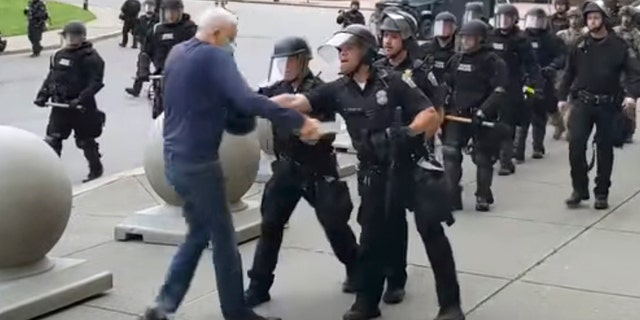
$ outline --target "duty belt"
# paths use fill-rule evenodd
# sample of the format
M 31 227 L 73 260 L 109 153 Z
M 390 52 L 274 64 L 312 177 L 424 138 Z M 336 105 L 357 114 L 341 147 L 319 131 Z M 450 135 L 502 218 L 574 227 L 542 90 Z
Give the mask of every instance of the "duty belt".
M 614 103 L 616 99 L 616 95 L 594 94 L 584 90 L 579 90 L 576 95 L 579 100 L 586 104 L 597 105 L 601 105 L 610 104 Z

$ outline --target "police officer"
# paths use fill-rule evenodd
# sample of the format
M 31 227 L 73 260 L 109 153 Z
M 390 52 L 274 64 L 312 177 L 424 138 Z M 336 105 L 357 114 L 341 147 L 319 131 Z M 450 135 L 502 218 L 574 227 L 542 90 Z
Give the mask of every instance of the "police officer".
M 456 48 L 456 38 L 457 20 L 455 16 L 449 12 L 445 11 L 435 16 L 433 27 L 433 34 L 435 38 L 433 41 L 425 43 L 422 48 L 429 64 L 433 66 L 434 73 L 438 82 L 442 83 L 445 65 L 454 53 Z
M 629 6 L 624 6 L 619 9 L 620 25 L 613 27 L 616 34 L 622 38 L 627 41 L 633 54 L 636 58 L 640 58 L 640 31 L 636 27 L 633 22 L 633 20 L 636 15 L 636 11 L 633 7 Z
M 548 22 L 546 12 L 540 8 L 531 8 L 525 16 L 525 32 L 531 43 L 533 50 L 540 65 L 544 83 L 542 95 L 532 95 L 527 93 L 525 112 L 529 112 L 531 121 L 533 146 L 532 158 L 541 159 L 545 156 L 544 140 L 548 118 L 548 114 L 552 114 L 556 119 L 560 117 L 557 107 L 557 101 L 555 89 L 556 75 L 564 67 L 565 47 L 563 41 L 548 30 Z M 515 150 L 515 158 L 524 158 L 529 127 L 529 123 L 524 123 L 518 130 L 516 135 Z
M 155 70 L 154 74 L 161 75 L 165 61 L 172 47 L 180 42 L 185 41 L 193 37 L 197 30 L 197 26 L 190 19 L 190 15 L 183 13 L 184 7 L 182 0 L 162 0 L 160 16 L 160 23 L 153 27 L 151 31 L 147 34 L 147 38 L 144 42 L 143 53 L 139 58 L 138 63 L 138 70 L 133 87 L 124 89 L 127 93 L 135 97 L 139 96 L 144 81 L 148 81 L 148 76 L 150 75 L 149 64 L 153 63 Z M 155 102 L 153 114 L 154 120 L 162 111 L 162 106 Z M 156 94 L 158 94 L 159 88 L 156 88 Z
M 515 133 L 515 127 L 523 125 L 528 121 L 523 98 L 523 87 L 539 88 L 541 81 L 539 66 L 535 58 L 531 44 L 524 33 L 516 25 L 519 18 L 519 13 L 515 6 L 508 4 L 503 4 L 496 10 L 495 23 L 495 29 L 489 32 L 489 42 L 494 50 L 505 62 L 509 70 L 509 84 L 507 88 L 508 100 L 500 114 L 500 121 L 510 127 L 511 134 L 503 140 L 500 153 L 500 166 L 499 175 L 509 175 L 515 172 L 515 167 L 512 161 L 513 154 L 513 141 Z M 515 160 L 524 161 L 523 156 Z M 540 94 L 540 89 L 536 94 Z
M 133 37 L 133 41 L 132 48 L 137 48 L 137 39 L 135 36 L 134 31 L 139 14 L 141 9 L 141 5 L 139 0 L 125 0 L 121 8 L 120 18 L 123 22 L 122 37 L 122 41 L 119 45 L 122 47 L 126 47 L 128 40 L 128 34 L 131 33 Z
M 332 146 L 335 137 L 325 137 L 314 145 L 309 145 L 287 131 L 273 126 L 274 148 L 276 159 L 272 164 L 273 175 L 266 185 L 262 200 L 262 214 L 261 235 L 257 245 L 252 268 L 249 272 L 251 282 L 245 295 L 248 305 L 255 306 L 270 300 L 269 290 L 274 280 L 274 272 L 285 226 L 300 199 L 304 198 L 315 208 L 317 216 L 338 259 L 346 266 L 347 279 L 343 285 L 344 292 L 355 292 L 353 283 L 357 250 L 356 238 L 348 223 L 353 207 L 347 185 L 338 176 L 336 155 Z M 308 65 L 312 57 L 312 53 L 306 41 L 298 37 L 287 37 L 275 43 L 271 64 L 270 81 L 278 81 L 258 91 L 269 97 L 285 93 L 303 93 L 323 83 L 319 78 L 313 75 Z M 335 121 L 335 113 L 327 110 L 316 110 L 309 115 L 321 121 Z
M 589 30 L 588 34 L 580 38 L 569 50 L 565 72 L 559 86 L 559 107 L 566 105 L 567 97 L 571 97 L 573 105 L 569 118 L 569 125 L 571 132 L 569 144 L 569 155 L 573 192 L 566 202 L 569 207 L 576 207 L 584 200 L 588 200 L 590 196 L 588 188 L 589 182 L 587 174 L 586 148 L 594 123 L 597 131 L 595 141 L 597 148 L 597 171 L 594 190 L 595 200 L 594 207 L 599 210 L 608 208 L 608 196 L 611 183 L 610 177 L 613 165 L 613 145 L 620 146 L 624 141 L 624 133 L 620 131 L 624 125 L 625 118 L 620 106 L 633 102 L 640 93 L 640 74 L 637 60 L 631 57 L 626 42 L 614 34 L 606 11 L 594 2 L 586 2 L 582 7 L 583 16 Z M 626 86 L 621 85 L 621 76 L 624 71 Z
M 89 165 L 89 174 L 83 182 L 87 182 L 100 177 L 103 173 L 103 167 L 100 159 L 99 146 L 95 139 L 100 137 L 105 121 L 105 114 L 97 108 L 95 96 L 103 87 L 104 69 L 104 62 L 90 42 L 86 41 L 86 30 L 82 22 L 70 22 L 64 27 L 62 34 L 66 45 L 52 56 L 49 73 L 37 95 L 34 104 L 40 107 L 44 107 L 50 98 L 52 102 L 68 104 L 68 108 L 54 107 L 51 111 L 46 133 L 45 142 L 49 144 L 59 156 L 62 151 L 62 143 L 73 131 L 77 147 L 82 149 Z
M 146 40 L 146 36 L 153 28 L 159 21 L 159 17 L 155 12 L 155 0 L 145 0 L 142 6 L 142 9 L 145 13 L 138 18 L 134 32 L 135 37 L 137 37 L 138 41 L 141 45 L 141 49 L 144 48 L 144 44 Z M 142 55 L 142 49 L 141 52 Z
M 549 17 L 549 21 L 551 26 L 551 32 L 556 33 L 561 30 L 569 28 L 569 23 L 567 15 L 568 9 L 569 11 L 570 5 L 569 0 L 556 0 L 554 3 L 555 12 Z
M 383 291 L 386 263 L 390 253 L 387 245 L 393 232 L 402 220 L 408 202 L 415 209 L 416 224 L 423 240 L 434 271 L 440 308 L 437 320 L 452 319 L 456 320 L 465 319 L 460 307 L 459 290 L 452 251 L 441 222 L 454 223 L 447 200 L 446 188 L 443 178 L 425 173 L 424 157 L 413 158 L 418 153 L 411 152 L 424 145 L 424 136 L 433 137 L 440 126 L 441 118 L 437 110 L 408 75 L 384 70 L 372 65 L 377 50 L 376 37 L 363 25 L 353 25 L 336 33 L 319 51 L 322 56 L 324 51 L 339 51 L 341 78 L 321 86 L 303 95 L 282 95 L 271 99 L 284 106 L 306 112 L 314 110 L 331 110 L 337 112 L 345 119 L 348 131 L 360 162 L 358 175 L 361 203 L 358 214 L 358 221 L 362 228 L 358 261 L 357 297 L 355 303 L 342 319 L 349 320 L 371 319 L 380 316 L 379 301 Z
M 415 46 L 416 42 L 415 36 L 417 29 L 417 24 L 411 23 L 412 17 L 404 11 L 385 11 L 379 28 L 382 34 L 382 46 L 386 56 L 374 63 L 374 67 L 386 70 L 394 70 L 402 73 L 410 78 L 437 107 L 441 107 L 444 93 L 430 67 L 422 60 L 413 58 L 408 49 Z M 398 218 L 397 230 L 391 230 L 389 249 L 390 254 L 388 262 L 387 275 L 387 289 L 383 296 L 383 302 L 390 304 L 396 304 L 401 302 L 405 295 L 405 286 L 407 279 L 406 262 L 408 239 L 408 228 L 406 218 L 403 216 Z
M 45 3 L 41 0 L 30 0 L 27 7 L 24 11 L 24 13 L 27 17 L 28 25 L 28 38 L 32 46 L 32 53 L 31 57 L 38 57 L 43 48 L 41 44 L 42 36 L 46 28 L 46 23 L 50 18 Z
M 343 29 L 352 24 L 358 24 L 365 25 L 365 20 L 364 15 L 359 11 L 360 7 L 360 2 L 357 0 L 352 0 L 350 4 L 350 10 L 347 11 L 339 10 L 337 19 L 336 17 L 336 23 L 342 25 Z
M 465 10 L 463 14 L 462 23 L 463 25 L 472 20 L 478 19 L 488 23 L 488 19 L 487 15 L 485 11 L 484 4 L 483 2 L 468 2 L 465 6 Z
M 446 113 L 474 119 L 472 125 L 450 121 L 446 122 L 444 128 L 444 159 L 445 169 L 452 199 L 451 203 L 453 210 L 462 210 L 462 188 L 459 184 L 462 174 L 463 149 L 471 146 L 473 160 L 477 167 L 476 211 L 488 211 L 494 199 L 491 189 L 493 173 L 493 165 L 497 159 L 500 148 L 500 141 L 496 131 L 481 126 L 482 121 L 496 121 L 500 110 L 506 99 L 506 89 L 508 85 L 508 71 L 505 62 L 494 53 L 491 48 L 484 46 L 488 29 L 487 24 L 480 20 L 471 20 L 463 25 L 459 33 L 462 51 L 457 53 L 450 59 L 446 69 L 445 81 L 451 92 L 450 102 L 445 106 Z
M 2 35 L 0 32 L 0 53 L 2 53 L 5 49 L 7 45 L 7 40 L 2 39 Z

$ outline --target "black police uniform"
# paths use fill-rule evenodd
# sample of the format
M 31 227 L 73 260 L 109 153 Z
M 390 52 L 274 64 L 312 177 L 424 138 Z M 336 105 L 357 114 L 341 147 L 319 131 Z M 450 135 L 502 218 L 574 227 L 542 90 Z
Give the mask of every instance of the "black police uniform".
M 363 90 L 352 78 L 345 77 L 319 87 L 305 94 L 314 110 L 328 110 L 339 113 L 344 119 L 359 160 L 358 185 L 361 202 L 358 212 L 358 221 L 361 226 L 357 299 L 351 310 L 364 313 L 368 317 L 379 315 L 378 304 L 382 294 L 385 276 L 384 270 L 392 249 L 389 245 L 392 240 L 390 230 L 399 230 L 404 221 L 406 202 L 398 199 L 403 194 L 415 200 L 416 224 L 423 240 L 435 274 L 439 301 L 442 309 L 459 305 L 459 289 L 451 247 L 440 222 L 445 221 L 452 223 L 453 219 L 448 203 L 440 200 L 448 198 L 443 189 L 437 187 L 439 181 L 433 180 L 426 184 L 421 180 L 416 185 L 422 186 L 420 190 L 406 192 L 400 191 L 401 185 L 389 186 L 390 181 L 403 181 L 404 187 L 412 184 L 407 182 L 415 179 L 428 179 L 423 175 L 415 176 L 416 164 L 410 160 L 410 151 L 403 151 L 400 168 L 391 172 L 389 154 L 385 155 L 384 138 L 379 139 L 392 125 L 396 106 L 402 107 L 402 120 L 405 125 L 431 103 L 416 86 L 412 88 L 396 73 L 373 67 L 371 75 Z M 394 194 L 392 202 L 382 195 Z
M 523 88 L 525 85 L 536 88 L 540 88 L 540 69 L 535 57 L 531 44 L 524 33 L 516 26 L 504 33 L 499 29 L 490 30 L 488 40 L 490 45 L 498 56 L 504 60 L 507 65 L 509 72 L 509 84 L 506 89 L 507 91 L 508 99 L 500 113 L 500 121 L 510 128 L 511 133 L 507 138 L 503 140 L 500 153 L 500 175 L 507 175 L 515 172 L 515 167 L 512 161 L 513 155 L 513 140 L 515 136 L 515 127 L 520 126 L 528 122 L 523 97 Z
M 128 42 L 128 36 L 130 32 L 133 36 L 133 41 L 132 48 L 137 48 L 137 39 L 134 32 L 138 18 L 141 8 L 141 3 L 137 0 L 126 0 L 121 7 L 121 11 L 120 18 L 123 22 L 122 37 L 122 41 L 119 46 L 125 47 Z
M 583 16 L 590 12 L 602 12 L 609 33 L 603 40 L 596 40 L 588 34 L 578 39 L 576 43 L 569 48 L 566 67 L 558 89 L 558 97 L 565 102 L 569 96 L 573 105 L 568 124 L 571 133 L 569 143 L 569 155 L 573 192 L 570 198 L 566 200 L 568 206 L 574 206 L 589 198 L 589 184 L 586 154 L 587 141 L 595 124 L 597 130 L 595 141 L 597 148 L 597 171 L 594 191 L 596 209 L 607 209 L 613 162 L 613 146 L 621 146 L 624 142 L 626 133 L 620 133 L 621 128 L 625 127 L 626 116 L 622 112 L 620 105 L 624 96 L 636 98 L 640 95 L 640 71 L 637 60 L 630 57 L 627 43 L 613 32 L 603 10 L 594 3 L 588 2 L 583 7 Z M 620 79 L 623 73 L 627 84 L 623 88 Z
M 358 247 L 355 236 L 348 224 L 353 206 L 347 184 L 339 178 L 337 167 L 337 159 L 332 145 L 336 137 L 325 137 L 313 145 L 306 144 L 289 132 L 274 126 L 273 133 L 276 159 L 272 164 L 273 175 L 266 184 L 263 195 L 261 210 L 262 214 L 261 235 L 257 245 L 252 268 L 248 273 L 251 280 L 246 296 L 248 304 L 253 306 L 269 300 L 269 291 L 274 279 L 274 273 L 283 236 L 284 228 L 300 199 L 304 198 L 313 207 L 338 260 L 346 266 L 348 278 L 344 285 L 353 286 L 347 283 L 354 277 L 357 252 Z M 288 82 L 280 81 L 268 87 L 259 89 L 259 93 L 269 97 L 287 93 L 305 93 L 324 82 L 309 72 L 299 87 L 295 88 Z M 323 121 L 335 121 L 335 113 L 330 110 L 316 110 L 308 116 Z
M 138 39 L 142 48 L 140 49 L 144 48 L 147 39 L 147 35 L 159 21 L 159 17 L 155 12 L 150 14 L 144 14 L 139 17 L 135 27 L 134 34 Z
M 530 122 L 532 129 L 532 136 L 533 158 L 542 158 L 545 153 L 544 140 L 548 118 L 548 114 L 553 114 L 558 112 L 557 105 L 557 99 L 555 87 L 556 81 L 556 74 L 563 69 L 566 55 L 566 47 L 561 39 L 554 34 L 545 29 L 526 29 L 525 32 L 528 37 L 541 68 L 543 94 L 525 98 L 528 105 L 524 111 L 531 113 Z M 526 141 L 529 127 L 528 123 L 524 123 L 517 131 L 515 145 L 515 157 L 521 159 L 525 158 Z
M 433 71 L 439 83 L 442 83 L 446 64 L 455 52 L 456 38 L 454 34 L 446 43 L 442 44 L 436 39 L 426 43 L 421 46 L 425 61 L 433 67 Z
M 404 289 L 407 279 L 406 266 L 407 262 L 408 228 L 406 219 L 404 212 L 397 224 L 400 228 L 391 233 L 389 245 L 388 270 L 386 271 L 387 279 L 387 293 L 384 298 L 386 303 L 396 303 L 401 301 L 402 297 L 391 297 L 394 290 L 400 289 Z M 426 63 L 421 60 L 412 60 L 408 57 L 396 66 L 391 65 L 388 58 L 381 59 L 375 62 L 374 66 L 381 69 L 399 72 L 411 78 L 417 86 L 436 106 L 442 106 L 442 102 L 444 98 L 444 89 L 439 84 L 434 74 Z
M 50 99 L 52 102 L 78 104 L 82 109 L 52 107 L 47 128 L 45 140 L 59 156 L 62 151 L 62 141 L 68 138 L 73 130 L 77 147 L 82 149 L 89 164 L 90 173 L 87 181 L 102 174 L 103 169 L 100 159 L 99 146 L 95 139 L 101 136 L 105 120 L 105 114 L 97 108 L 95 96 L 103 87 L 104 69 L 104 62 L 90 42 L 84 42 L 80 46 L 73 48 L 66 47 L 58 51 L 51 57 L 50 70 L 42 86 L 37 95 L 36 104 L 44 107 L 44 102 Z
M 49 18 L 47 8 L 42 0 L 30 0 L 28 6 L 24 12 L 27 15 L 28 25 L 27 31 L 29 40 L 32 46 L 32 56 L 39 56 L 39 55 L 43 48 L 41 44 L 42 36 L 46 28 L 46 23 Z
M 555 34 L 559 31 L 567 29 L 570 27 L 569 21 L 568 17 L 566 13 L 570 8 L 570 4 L 568 0 L 556 0 L 554 4 L 557 5 L 562 5 L 566 6 L 566 10 L 564 14 L 560 14 L 555 12 L 549 16 L 549 23 L 552 33 Z
M 341 25 L 345 28 L 352 24 L 358 24 L 365 25 L 365 19 L 363 14 L 357 9 L 351 9 L 347 11 L 341 11 L 336 19 L 336 23 Z M 351 4 L 352 5 L 357 3 L 359 5 L 358 1 L 352 1 Z

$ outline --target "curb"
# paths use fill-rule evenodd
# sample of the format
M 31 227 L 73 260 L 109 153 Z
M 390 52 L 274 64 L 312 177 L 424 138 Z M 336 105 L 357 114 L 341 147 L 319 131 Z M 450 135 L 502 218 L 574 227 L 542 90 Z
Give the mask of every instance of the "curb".
M 350 7 L 347 5 L 332 5 L 328 4 L 308 3 L 301 3 L 293 2 L 295 3 L 287 2 L 269 2 L 257 0 L 229 0 L 230 2 L 241 3 L 254 4 L 273 5 L 290 6 L 309 7 L 313 7 L 333 9 L 347 9 Z M 374 9 L 373 7 L 369 8 L 370 7 L 361 7 L 361 11 L 373 11 Z
M 144 175 L 144 171 L 143 167 L 136 168 L 120 172 L 109 176 L 103 177 L 87 183 L 83 183 L 72 187 L 72 196 L 75 197 L 110 184 L 114 183 L 120 180 L 131 177 L 140 175 Z
M 122 31 L 118 30 L 119 31 L 115 31 L 87 38 L 87 41 L 95 42 L 96 41 L 104 40 L 116 37 L 120 35 Z M 14 55 L 26 53 L 30 53 L 32 48 L 24 48 L 22 49 L 17 49 L 5 51 L 0 54 L 0 56 L 9 55 Z M 54 49 L 59 49 L 61 44 L 56 44 L 54 45 L 47 45 L 43 46 L 43 51 Z

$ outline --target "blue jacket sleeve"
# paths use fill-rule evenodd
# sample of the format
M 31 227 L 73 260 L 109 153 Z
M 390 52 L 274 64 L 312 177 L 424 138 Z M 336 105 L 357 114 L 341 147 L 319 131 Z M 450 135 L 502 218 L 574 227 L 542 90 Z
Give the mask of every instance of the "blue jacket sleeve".
M 224 52 L 213 52 L 211 62 L 214 67 L 209 70 L 213 83 L 221 87 L 221 92 L 225 95 L 225 99 L 231 102 L 230 107 L 241 113 L 249 115 L 255 115 L 270 120 L 277 126 L 292 130 L 297 130 L 301 128 L 304 122 L 304 118 L 302 114 L 294 110 L 283 108 L 266 97 L 255 92 L 250 88 L 240 73 L 231 55 Z

